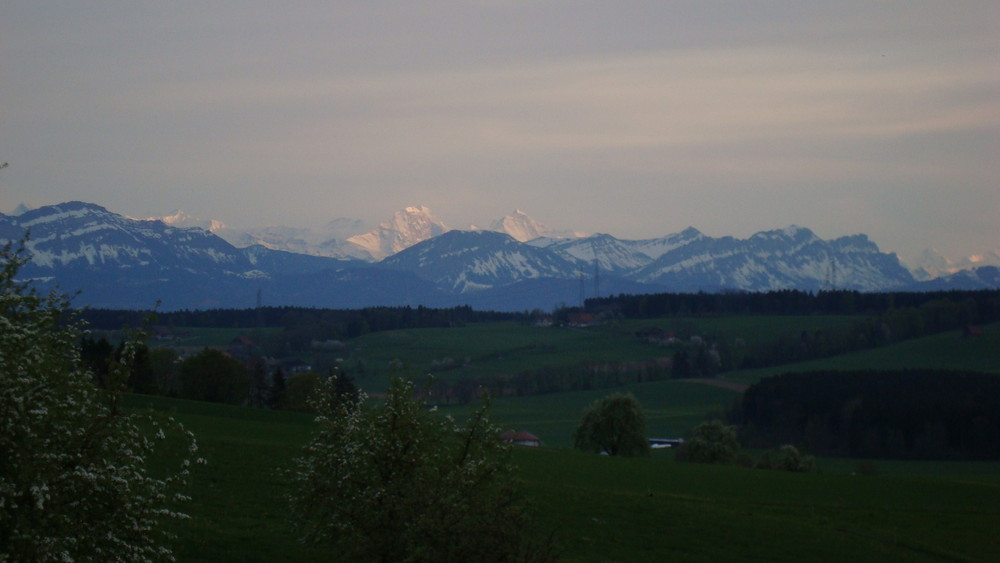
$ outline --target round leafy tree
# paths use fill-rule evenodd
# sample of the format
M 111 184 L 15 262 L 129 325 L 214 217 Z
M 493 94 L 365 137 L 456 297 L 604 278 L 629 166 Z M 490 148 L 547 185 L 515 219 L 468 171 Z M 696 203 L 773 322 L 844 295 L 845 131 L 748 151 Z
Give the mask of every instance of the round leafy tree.
M 604 452 L 610 455 L 625 456 L 644 456 L 649 454 L 650 448 L 648 442 L 644 412 L 633 394 L 616 393 L 599 400 L 586 409 L 574 435 L 574 443 L 576 448 L 587 451 Z
M 69 302 L 59 294 L 41 295 L 15 277 L 27 260 L 23 243 L 16 251 L 9 243 L 0 250 L 0 464 L 0 561 L 154 561 L 173 560 L 163 519 L 185 516 L 170 509 L 184 498 L 176 489 L 185 483 L 190 457 L 195 451 L 194 437 L 170 421 L 121 411 L 119 404 L 139 342 L 134 339 L 125 344 L 121 358 L 109 368 L 104 390 L 96 388 L 94 374 L 83 367 L 79 351 L 83 327 L 72 318 L 66 319 Z M 148 468 L 151 457 L 165 446 L 177 447 L 166 437 L 177 429 L 186 450 L 178 460 L 179 466 L 155 477 Z
M 309 543 L 333 545 L 339 557 L 376 561 L 515 561 L 551 559 L 547 544 L 537 541 L 515 481 L 509 446 L 499 439 L 498 429 L 488 422 L 486 405 L 472 414 L 464 424 L 438 414 L 415 397 L 413 384 L 397 377 L 392 381 L 384 401 L 368 401 L 362 392 L 357 402 L 344 400 L 336 391 L 336 377 L 323 382 L 315 404 L 319 429 L 292 471 L 296 491 L 292 496 L 293 509 Z
M 708 422 L 704 422 L 695 427 L 678 452 L 677 460 L 699 463 L 734 464 L 739 460 L 741 447 L 738 441 L 736 427 L 724 425 L 719 419 Z

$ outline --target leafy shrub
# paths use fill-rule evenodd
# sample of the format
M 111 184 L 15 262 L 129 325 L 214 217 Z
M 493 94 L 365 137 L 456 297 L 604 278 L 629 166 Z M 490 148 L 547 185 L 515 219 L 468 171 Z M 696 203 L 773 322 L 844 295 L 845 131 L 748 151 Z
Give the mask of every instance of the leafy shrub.
M 774 469 L 795 472 L 811 472 L 815 470 L 815 460 L 813 456 L 804 455 L 793 445 L 787 444 L 780 447 L 778 459 L 774 466 Z

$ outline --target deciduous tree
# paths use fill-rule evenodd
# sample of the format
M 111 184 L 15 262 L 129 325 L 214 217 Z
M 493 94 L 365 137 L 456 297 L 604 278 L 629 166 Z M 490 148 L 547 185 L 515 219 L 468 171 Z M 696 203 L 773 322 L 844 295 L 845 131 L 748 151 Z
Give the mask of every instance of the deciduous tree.
M 700 463 L 736 464 L 740 454 L 740 445 L 738 441 L 736 427 L 724 425 L 719 419 L 697 425 L 679 450 L 677 456 L 678 460 Z
M 616 393 L 597 401 L 587 408 L 574 434 L 574 443 L 576 448 L 595 452 L 605 452 L 610 455 L 631 456 L 642 456 L 650 454 L 644 414 L 640 405 L 632 394 Z
M 241 404 L 246 401 L 250 383 L 249 378 L 243 365 L 237 360 L 216 349 L 205 348 L 200 352 L 184 360 L 180 368 L 180 375 L 183 397 L 197 400 L 235 404 Z

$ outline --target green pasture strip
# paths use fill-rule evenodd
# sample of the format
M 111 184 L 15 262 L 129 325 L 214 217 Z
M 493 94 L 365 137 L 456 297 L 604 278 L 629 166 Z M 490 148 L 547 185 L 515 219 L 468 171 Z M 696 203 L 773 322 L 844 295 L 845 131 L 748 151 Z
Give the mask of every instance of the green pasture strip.
M 1000 322 L 983 326 L 983 336 L 971 338 L 963 337 L 961 331 L 952 331 L 902 342 L 887 346 L 817 360 L 753 370 L 745 370 L 723 374 L 724 379 L 750 385 L 764 377 L 782 373 L 824 370 L 881 370 L 914 368 L 974 370 L 1000 373 Z
M 540 327 L 510 322 L 472 324 L 461 327 L 409 329 L 372 333 L 351 341 L 352 352 L 346 358 L 348 368 L 364 363 L 365 373 L 357 372 L 359 385 L 371 391 L 383 390 L 391 371 L 390 365 L 398 359 L 411 374 L 435 373 L 437 377 L 449 380 L 470 376 L 508 375 L 531 369 L 577 365 L 584 362 L 616 362 L 672 357 L 673 349 L 653 345 L 636 337 L 635 332 L 641 328 L 655 326 L 667 331 L 683 329 L 732 341 L 739 339 L 751 345 L 772 340 L 783 334 L 797 334 L 803 331 L 850 324 L 860 317 L 815 315 L 811 316 L 748 316 L 619 320 L 588 328 Z M 435 367 L 449 359 L 461 367 L 445 370 Z
M 674 380 L 667 380 L 625 386 L 619 388 L 516 397 L 495 398 L 492 407 L 492 420 L 501 427 L 529 431 L 539 437 L 545 445 L 560 448 L 572 448 L 572 435 L 585 408 L 595 401 L 611 393 L 630 392 L 636 396 L 646 415 L 649 436 L 667 438 L 682 437 L 688 429 L 705 420 L 707 413 L 722 412 L 738 396 L 735 392 L 699 383 Z M 462 411 L 457 407 L 449 407 L 447 411 Z
M 694 561 L 747 560 L 854 560 L 913 561 L 946 559 L 975 561 L 997 560 L 1000 545 L 992 533 L 1000 518 L 1000 489 L 996 482 L 972 483 L 941 477 L 853 477 L 849 475 L 803 474 L 678 463 L 664 460 L 620 459 L 572 452 L 520 449 L 515 453 L 526 486 L 540 513 L 542 526 L 559 531 L 566 561 L 652 561 L 674 557 Z
M 697 334 L 713 336 L 717 339 L 730 340 L 741 339 L 749 346 L 770 342 L 785 334 L 798 334 L 805 330 L 810 332 L 822 329 L 848 326 L 865 318 L 864 316 L 848 315 L 725 315 L 721 316 L 687 317 L 674 317 L 651 319 L 634 319 L 618 320 L 595 329 L 624 333 L 631 335 L 642 328 L 655 327 L 680 334 L 694 330 Z

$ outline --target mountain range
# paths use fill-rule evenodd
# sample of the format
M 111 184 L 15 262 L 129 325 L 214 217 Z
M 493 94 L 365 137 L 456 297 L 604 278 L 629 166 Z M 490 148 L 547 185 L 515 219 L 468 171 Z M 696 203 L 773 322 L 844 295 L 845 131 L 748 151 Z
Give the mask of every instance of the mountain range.
M 866 291 L 1000 288 L 1000 269 L 990 265 L 919 282 L 894 254 L 883 252 L 863 234 L 823 241 L 807 228 L 794 226 L 761 232 L 746 239 L 708 236 L 693 228 L 654 239 L 625 240 L 606 234 L 585 235 L 552 232 L 520 211 L 493 223 L 490 229 L 450 230 L 425 207 L 408 207 L 374 229 L 351 234 L 363 225 L 347 219 L 330 222 L 322 233 L 286 227 L 236 232 L 215 221 L 183 226 L 198 221 L 179 212 L 159 219 L 131 219 L 91 203 L 71 202 L 0 216 L 0 241 L 17 241 L 30 231 L 27 246 L 33 257 L 20 274 L 46 289 L 56 287 L 65 292 L 80 291 L 76 304 L 110 308 L 149 308 L 161 300 L 163 309 L 253 307 L 260 295 L 265 304 L 342 308 L 409 305 L 446 306 L 465 304 L 481 309 L 508 310 L 550 309 L 561 304 L 576 305 L 585 297 L 630 293 L 796 289 L 811 291 L 832 288 Z

